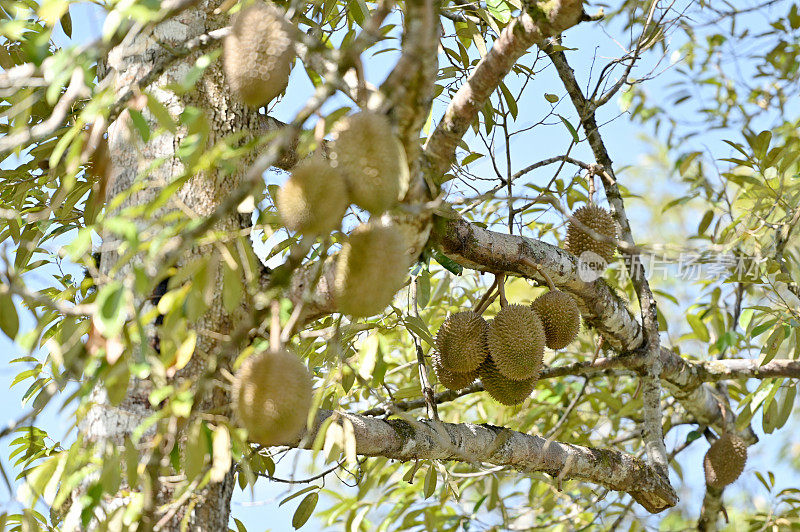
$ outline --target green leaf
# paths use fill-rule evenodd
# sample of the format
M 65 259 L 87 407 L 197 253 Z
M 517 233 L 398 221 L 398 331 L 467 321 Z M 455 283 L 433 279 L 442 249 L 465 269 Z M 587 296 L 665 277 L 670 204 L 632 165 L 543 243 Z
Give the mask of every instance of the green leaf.
M 788 420 L 793 408 L 794 401 L 796 396 L 797 389 L 797 385 L 788 385 L 781 393 L 782 397 L 780 403 L 780 407 L 775 424 L 776 428 L 780 428 L 784 426 Z
M 435 468 L 432 463 L 429 468 L 425 478 L 423 492 L 426 499 L 430 497 L 435 491 L 437 483 L 438 477 Z
M 319 489 L 319 486 L 309 486 L 285 498 L 279 503 L 279 507 L 295 498 L 296 498 L 310 491 Z
M 710 338 L 709 333 L 705 324 L 697 315 L 687 314 L 687 320 L 698 339 L 704 342 L 708 342 Z
M 428 269 L 423 269 L 419 276 L 416 277 L 416 286 L 417 302 L 418 308 L 423 309 L 427 306 L 430 300 L 431 287 L 430 278 L 430 273 Z
M 576 129 L 567 119 L 560 115 L 558 115 L 561 120 L 564 124 L 570 133 L 575 143 L 579 143 L 579 137 Z
M 463 267 L 448 257 L 444 255 L 439 251 L 434 248 L 431 252 L 433 258 L 443 267 L 452 273 L 456 275 L 460 275 L 463 271 Z
M 512 18 L 510 6 L 503 0 L 487 0 L 487 8 L 489 12 L 495 19 L 504 24 L 508 23 Z
M 15 339 L 19 330 L 19 319 L 17 311 L 11 295 L 7 293 L 0 295 L 0 328 L 11 340 Z
M 705 212 L 705 213 L 698 226 L 697 235 L 703 235 L 710 224 L 714 217 L 714 212 L 710 209 Z
M 112 281 L 100 289 L 96 301 L 98 309 L 97 318 L 98 328 L 103 335 L 109 338 L 117 336 L 121 331 L 125 321 L 125 291 L 123 285 L 117 281 Z
M 72 38 L 72 20 L 67 6 L 67 10 L 64 14 L 60 19 L 60 24 L 66 36 Z
M 319 498 L 318 492 L 314 492 L 307 495 L 298 506 L 292 518 L 292 526 L 297 530 L 305 524 L 313 513 Z
M 554 103 L 558 102 L 559 98 L 557 95 L 549 93 L 544 93 L 544 98 L 550 103 Z
M 147 143 L 150 138 L 150 128 L 146 120 L 142 114 L 138 111 L 129 108 L 128 111 L 132 122 L 136 130 L 139 134 L 143 142 Z
M 152 95 L 148 93 L 147 96 L 147 107 L 160 126 L 173 133 L 177 133 L 177 126 L 166 107 Z
M 239 272 L 234 270 L 226 263 L 223 269 L 223 306 L 228 312 L 232 312 L 241 302 L 242 294 L 243 293 L 241 280 L 239 276 Z
M 405 316 L 404 321 L 406 326 L 412 333 L 420 338 L 430 345 L 433 346 L 435 342 L 425 322 L 418 316 L 410 315 L 412 316 Z

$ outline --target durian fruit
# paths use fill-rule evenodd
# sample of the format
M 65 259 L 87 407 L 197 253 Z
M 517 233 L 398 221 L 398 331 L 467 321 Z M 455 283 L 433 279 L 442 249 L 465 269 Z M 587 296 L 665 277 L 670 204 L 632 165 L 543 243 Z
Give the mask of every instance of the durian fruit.
M 544 329 L 547 347 L 551 349 L 560 349 L 565 347 L 575 339 L 580 329 L 580 312 L 574 299 L 565 292 L 558 290 L 552 290 L 540 296 L 532 303 L 531 307 L 541 319 Z
M 241 101 L 253 107 L 263 106 L 280 94 L 287 86 L 292 63 L 295 56 L 292 34 L 292 26 L 284 17 L 282 11 L 273 4 L 258 0 L 253 4 L 233 17 L 231 33 L 224 40 L 224 70 L 229 84 L 233 92 Z
M 232 392 L 234 413 L 248 432 L 248 438 L 252 441 L 266 446 L 290 443 L 300 435 L 305 427 L 312 400 L 312 380 L 309 371 L 297 357 L 285 350 L 278 350 L 252 356 L 245 361 L 237 372 Z
M 409 262 L 405 247 L 405 241 L 400 232 L 391 224 L 383 225 L 370 223 L 360 225 L 350 235 L 340 251 L 336 264 L 335 273 L 334 299 L 340 312 L 356 317 L 367 317 L 381 312 L 391 301 L 406 279 Z
M 488 326 L 485 320 L 478 314 L 471 311 L 454 313 L 447 317 L 437 333 L 436 339 L 439 361 L 445 370 L 455 373 L 468 373 L 476 370 L 488 355 L 487 332 Z
M 463 389 L 474 382 L 478 376 L 477 369 L 466 373 L 458 373 L 450 371 L 443 366 L 437 352 L 433 358 L 433 366 L 439 381 L 442 385 L 451 390 L 456 391 Z
M 726 486 L 734 482 L 741 474 L 745 466 L 747 458 L 747 445 L 741 438 L 734 434 L 724 433 L 710 447 L 704 458 L 704 468 L 706 481 L 709 486 L 719 488 Z
M 488 343 L 490 355 L 500 373 L 508 379 L 517 380 L 524 380 L 532 378 L 537 378 L 541 369 L 545 344 L 545 333 L 541 320 L 529 306 L 514 304 L 500 310 L 488 329 Z
M 304 234 L 328 234 L 339 226 L 349 203 L 346 185 L 340 172 L 332 167 L 322 156 L 313 156 L 297 164 L 291 176 L 280 190 L 277 199 L 278 211 L 285 226 L 292 231 L 298 231 Z
M 373 214 L 380 214 L 398 202 L 403 183 L 408 181 L 408 168 L 403 147 L 393 133 L 388 119 L 383 115 L 367 111 L 363 111 L 340 120 L 334 128 L 330 156 L 333 164 L 338 166 L 343 172 L 346 178 L 353 203 Z
M 494 399 L 500 403 L 507 406 L 512 406 L 522 402 L 529 397 L 535 386 L 538 377 L 533 377 L 523 380 L 513 380 L 506 377 L 499 371 L 495 363 L 490 355 L 479 368 L 478 373 L 485 390 Z
M 575 256 L 580 258 L 581 254 L 587 251 L 591 251 L 601 257 L 608 263 L 613 259 L 616 248 L 614 243 L 596 240 L 581 228 L 570 222 L 567 228 L 566 249 Z M 617 227 L 609 211 L 589 203 L 573 212 L 572 216 L 584 225 L 598 234 L 617 239 Z

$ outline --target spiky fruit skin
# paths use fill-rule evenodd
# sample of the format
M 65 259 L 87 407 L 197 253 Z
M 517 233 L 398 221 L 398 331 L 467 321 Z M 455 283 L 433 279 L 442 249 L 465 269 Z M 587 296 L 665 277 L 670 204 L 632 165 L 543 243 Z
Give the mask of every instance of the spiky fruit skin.
M 330 156 L 333 164 L 338 166 L 344 173 L 353 203 L 373 214 L 379 214 L 392 207 L 398 202 L 402 184 L 408 179 L 408 169 L 403 147 L 393 133 L 388 119 L 383 115 L 367 111 L 363 111 L 347 117 L 338 123 L 334 129 Z
M 488 323 L 479 315 L 470 311 L 465 311 L 452 314 L 445 319 L 436 335 L 436 345 L 440 362 L 443 368 L 453 373 L 465 373 L 474 372 L 488 356 L 488 345 L 487 341 Z
M 338 228 L 349 203 L 346 185 L 340 172 L 333 168 L 322 156 L 314 156 L 299 163 L 294 169 L 290 178 L 279 191 L 277 201 L 278 211 L 285 226 L 292 231 L 298 231 L 304 234 L 328 234 Z
M 339 253 L 335 271 L 335 282 L 334 299 L 340 312 L 356 317 L 367 317 L 378 313 L 391 303 L 394 295 L 404 283 L 408 269 L 408 258 L 405 251 L 405 244 L 402 234 L 392 225 L 362 224 L 353 231 Z
M 540 296 L 532 303 L 531 307 L 541 320 L 544 328 L 546 342 L 546 346 L 551 349 L 562 349 L 572 342 L 580 331 L 580 311 L 574 299 L 564 292 L 557 290 L 552 290 Z
M 486 392 L 494 399 L 503 405 L 510 406 L 516 405 L 522 402 L 529 397 L 535 386 L 537 378 L 535 377 L 523 380 L 515 380 L 505 377 L 498 369 L 494 361 L 490 355 L 479 368 L 478 374 Z
M 580 257 L 585 251 L 590 251 L 602 257 L 607 263 L 612 261 L 617 247 L 614 243 L 596 240 L 576 224 L 570 222 L 567 228 L 566 249 L 575 256 Z M 601 235 L 617 239 L 617 227 L 609 211 L 590 203 L 578 209 L 571 215 L 584 225 Z
M 545 344 L 545 334 L 541 320 L 529 306 L 514 304 L 500 310 L 488 329 L 488 343 L 490 355 L 500 373 L 508 379 L 517 380 L 524 380 L 532 378 L 537 378 L 541 369 Z
M 224 41 L 224 68 L 227 80 L 233 92 L 238 98 L 249 106 L 260 107 L 277 97 L 287 86 L 292 63 L 295 55 L 290 25 L 283 16 L 282 11 L 272 4 L 258 1 L 238 14 L 233 19 L 231 32 Z
M 248 432 L 248 437 L 251 441 L 267 446 L 293 442 L 302 432 L 305 427 L 312 400 L 312 379 L 308 370 L 296 356 L 285 350 L 278 350 L 265 353 L 248 358 L 237 372 L 233 389 L 234 413 Z
M 711 445 L 704 458 L 704 469 L 707 484 L 712 487 L 721 488 L 734 482 L 741 474 L 745 466 L 747 458 L 747 445 L 743 440 L 734 434 L 724 433 Z
M 451 390 L 456 391 L 460 390 L 468 386 L 474 382 L 478 376 L 477 369 L 466 373 L 458 373 L 448 370 L 442 365 L 440 356 L 437 352 L 433 358 L 433 366 L 439 381 L 442 385 Z

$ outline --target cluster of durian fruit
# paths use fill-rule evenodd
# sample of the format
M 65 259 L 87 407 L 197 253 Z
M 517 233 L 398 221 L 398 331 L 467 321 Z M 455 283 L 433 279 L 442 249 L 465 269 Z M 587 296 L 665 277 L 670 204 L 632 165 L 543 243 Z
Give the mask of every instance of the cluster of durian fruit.
M 479 378 L 488 394 L 502 404 L 510 406 L 522 403 L 532 392 L 541 370 L 545 347 L 556 350 L 564 348 L 574 340 L 579 332 L 581 315 L 576 302 L 569 294 L 556 289 L 548 279 L 550 291 L 537 298 L 530 306 L 516 304 L 504 306 L 490 323 L 477 313 L 472 311 L 458 312 L 447 317 L 437 333 L 433 364 L 440 383 L 451 390 L 463 389 Z M 572 215 L 580 224 L 568 223 L 566 249 L 577 257 L 588 251 L 598 255 L 607 263 L 613 259 L 616 248 L 617 227 L 609 211 L 591 203 L 576 210 Z M 610 238 L 606 240 L 596 240 L 585 228 Z
M 496 400 L 502 404 L 510 406 L 520 403 L 532 392 L 541 370 L 545 347 L 552 349 L 562 349 L 576 338 L 580 328 L 580 312 L 574 299 L 565 292 L 553 289 L 539 297 L 529 306 L 517 304 L 505 305 L 497 314 L 494 319 L 488 322 L 477 312 L 469 311 L 458 312 L 447 317 L 436 335 L 436 350 L 433 357 L 434 368 L 441 384 L 452 390 L 460 390 L 480 378 L 486 391 Z

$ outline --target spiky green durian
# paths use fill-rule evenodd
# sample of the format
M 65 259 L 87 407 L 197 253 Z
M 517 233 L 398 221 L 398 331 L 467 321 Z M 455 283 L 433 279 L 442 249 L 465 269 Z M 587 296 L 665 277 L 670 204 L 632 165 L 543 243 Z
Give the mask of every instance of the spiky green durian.
M 438 353 L 433 356 L 433 366 L 439 381 L 442 385 L 451 390 L 456 391 L 460 390 L 473 383 L 476 379 L 478 375 L 477 369 L 466 373 L 458 373 L 450 371 L 443 366 Z
M 297 164 L 291 176 L 281 188 L 278 194 L 277 205 L 279 213 L 284 224 L 289 230 L 298 231 L 304 234 L 328 234 L 339 226 L 349 203 L 346 185 L 340 172 L 334 168 L 321 156 L 314 156 Z
M 584 252 L 590 251 L 600 256 L 608 263 L 613 259 L 617 244 L 610 242 L 597 240 L 591 236 L 583 229 L 570 221 L 567 228 L 566 249 L 575 256 L 580 258 Z M 609 211 L 590 203 L 578 209 L 571 215 L 584 225 L 600 235 L 617 239 L 617 227 Z
M 367 111 L 363 111 L 345 118 L 335 125 L 330 155 L 332 163 L 342 170 L 346 178 L 353 203 L 374 214 L 380 213 L 390 208 L 398 202 L 402 186 L 408 179 L 408 168 L 403 147 L 393 133 L 388 119 L 383 115 Z
M 436 344 L 440 362 L 444 369 L 456 373 L 468 373 L 476 370 L 488 355 L 487 331 L 488 327 L 486 322 L 480 315 L 470 311 L 466 311 L 452 314 L 445 319 L 436 336 Z
M 391 303 L 394 295 L 405 282 L 409 264 L 405 243 L 401 233 L 392 225 L 382 225 L 371 223 L 358 226 L 348 238 L 338 256 L 335 272 L 335 288 L 334 299 L 340 312 L 356 317 L 367 317 L 378 313 Z
M 745 466 L 747 458 L 747 445 L 741 438 L 734 434 L 724 433 L 710 447 L 704 458 L 704 468 L 706 481 L 709 486 L 719 488 L 726 486 L 734 482 L 741 474 Z
M 545 343 L 545 334 L 541 320 L 529 306 L 515 304 L 502 308 L 488 328 L 488 343 L 490 355 L 499 371 L 507 378 L 515 380 L 524 380 L 538 377 L 542 365 Z
M 505 377 L 498 369 L 490 355 L 479 368 L 478 373 L 485 390 L 491 397 L 500 403 L 507 406 L 512 406 L 522 402 L 529 397 L 535 386 L 538 377 L 521 380 L 515 380 Z
M 291 443 L 301 434 L 305 427 L 312 400 L 312 380 L 309 371 L 296 356 L 285 350 L 279 350 L 252 356 L 244 362 L 237 372 L 232 392 L 234 414 L 248 432 L 248 438 L 252 441 L 266 446 Z
M 571 343 L 576 337 L 580 329 L 580 311 L 574 299 L 564 291 L 552 290 L 540 296 L 532 303 L 531 308 L 537 313 L 543 324 L 546 340 L 546 346 L 551 349 L 560 349 Z
M 227 80 L 234 94 L 243 102 L 255 108 L 266 104 L 280 94 L 287 86 L 292 63 L 295 56 L 291 25 L 284 17 L 282 11 L 273 4 L 258 0 L 253 4 L 233 17 L 231 32 L 224 40 L 224 68 Z

